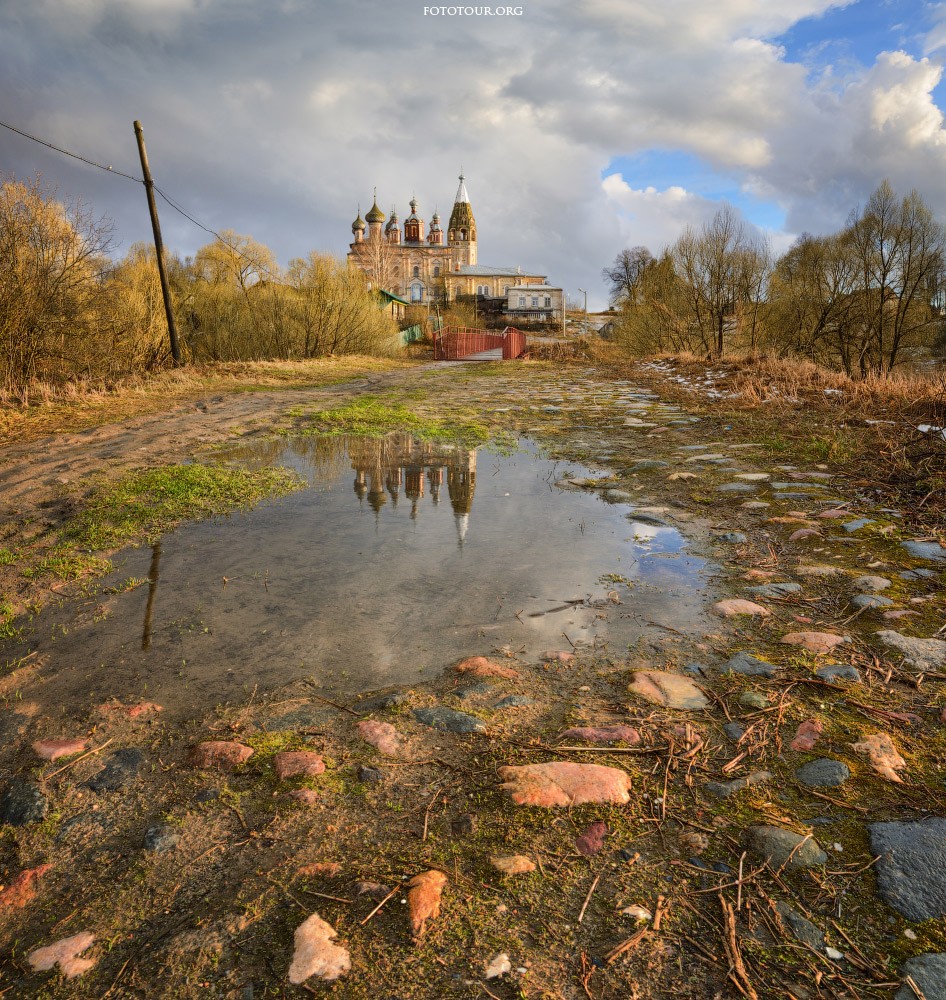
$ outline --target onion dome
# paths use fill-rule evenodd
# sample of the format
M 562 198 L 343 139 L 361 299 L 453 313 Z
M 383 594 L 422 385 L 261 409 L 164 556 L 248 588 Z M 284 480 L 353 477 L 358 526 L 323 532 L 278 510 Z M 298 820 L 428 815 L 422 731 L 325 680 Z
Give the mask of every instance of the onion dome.
M 430 231 L 432 232 L 441 230 L 439 213 L 435 210 L 433 215 L 431 221 Z
M 353 234 L 359 232 L 364 232 L 366 228 L 366 221 L 361 216 L 359 207 L 358 215 L 355 221 L 353 222 L 351 227 Z
M 419 221 L 419 218 L 417 214 L 418 207 L 418 203 L 415 197 L 410 200 L 411 213 L 406 221 Z
M 377 224 L 384 223 L 385 219 L 384 214 L 378 206 L 375 198 L 374 204 L 366 216 L 367 223 L 372 224 Z
M 393 231 L 399 229 L 398 224 L 398 219 L 396 214 L 396 210 L 392 209 L 391 215 L 385 228 L 385 233 L 389 234 Z

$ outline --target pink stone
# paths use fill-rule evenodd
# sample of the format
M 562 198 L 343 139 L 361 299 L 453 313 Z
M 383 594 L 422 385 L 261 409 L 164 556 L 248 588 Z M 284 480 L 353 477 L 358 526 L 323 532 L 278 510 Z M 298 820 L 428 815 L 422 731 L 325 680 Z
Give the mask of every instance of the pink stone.
M 297 801 L 307 806 L 314 806 L 318 801 L 319 797 L 317 792 L 311 789 L 304 788 L 293 790 L 287 793 L 287 798 Z
M 404 741 L 393 725 L 389 723 L 372 720 L 361 720 L 356 724 L 362 739 L 376 748 L 381 754 L 389 756 L 399 756 L 403 750 Z
M 573 727 L 568 729 L 561 734 L 561 739 L 578 739 L 593 743 L 604 744 L 619 742 L 630 744 L 638 744 L 641 739 L 639 732 L 635 728 L 624 725 L 609 725 L 597 727 Z
M 197 744 L 191 751 L 191 765 L 201 769 L 214 769 L 223 772 L 231 772 L 237 767 L 245 762 L 254 752 L 252 748 L 234 741 L 208 741 Z
M 866 754 L 871 765 L 878 774 L 896 783 L 902 783 L 902 779 L 897 772 L 907 766 L 905 761 L 896 749 L 890 737 L 883 732 L 865 737 L 862 741 L 852 744 L 853 749 Z
M 759 616 L 768 616 L 772 613 L 763 606 L 748 600 L 735 598 L 719 601 L 714 606 L 714 611 L 726 617 L 730 617 L 742 615 Z
M 832 509 L 820 512 L 817 516 L 822 519 L 839 519 L 846 518 L 851 516 L 851 512 L 846 510 L 838 509 Z
M 887 620 L 897 620 L 903 618 L 915 616 L 918 612 L 907 610 L 895 610 L 883 612 L 882 617 Z
M 91 947 L 95 941 L 95 936 L 89 932 L 82 932 L 71 937 L 57 941 L 51 945 L 36 949 L 27 955 L 27 960 L 35 971 L 48 971 L 58 964 L 63 975 L 68 979 L 77 978 L 95 965 L 95 959 L 84 959 L 77 957 L 84 951 Z
M 594 821 L 576 839 L 576 849 L 585 856 L 594 856 L 603 849 L 605 839 L 610 833 L 608 825 L 601 821 Z
M 26 869 L 16 876 L 11 883 L 0 891 L 0 911 L 7 909 L 17 909 L 25 906 L 36 896 L 36 889 L 34 883 L 53 867 L 49 864 L 43 864 L 34 868 Z
M 789 633 L 782 637 L 781 643 L 800 646 L 813 653 L 828 653 L 835 647 L 848 641 L 848 637 L 835 634 L 811 631 Z
M 799 725 L 796 735 L 790 744 L 791 749 L 799 751 L 811 751 L 823 733 L 824 729 L 823 724 L 817 720 L 808 720 Z
M 289 983 L 299 984 L 314 975 L 325 981 L 334 981 L 351 969 L 350 953 L 344 947 L 333 943 L 337 937 L 336 931 L 315 912 L 305 920 L 295 931 L 293 956 L 288 972 Z
M 541 653 L 539 658 L 542 662 L 549 663 L 555 662 L 564 663 L 569 663 L 575 660 L 575 656 L 572 652 L 561 650 L 549 650 Z
M 35 752 L 41 759 L 53 761 L 61 757 L 71 756 L 87 749 L 88 741 L 76 738 L 52 738 L 48 739 L 41 739 L 33 742 L 32 747 Z
M 792 533 L 789 537 L 789 541 L 793 542 L 805 539 L 811 537 L 821 537 L 821 533 L 817 529 L 809 528 L 802 528 Z
M 663 671 L 646 671 L 642 670 L 634 673 L 632 682 L 629 686 L 629 691 L 638 695 L 653 703 L 670 708 L 696 711 L 705 709 L 709 704 L 707 697 L 693 681 L 681 675 Z
M 141 702 L 131 705 L 112 702 L 99 705 L 96 711 L 101 715 L 108 715 L 113 713 L 124 714 L 129 720 L 135 720 L 144 715 L 162 712 L 162 706 L 151 702 Z
M 454 669 L 457 674 L 466 675 L 476 678 L 499 677 L 514 679 L 519 677 L 519 673 L 515 669 L 488 659 L 482 656 L 467 657 L 458 663 Z
M 530 873 L 536 869 L 535 863 L 529 858 L 523 855 L 512 855 L 508 856 L 498 856 L 490 858 L 490 863 L 496 870 L 505 875 L 513 875 Z
M 599 765 L 570 762 L 549 762 L 539 764 L 500 767 L 498 775 L 505 781 L 502 786 L 515 804 L 548 807 L 577 805 L 588 802 L 615 802 L 623 804 L 629 801 L 630 778 L 627 773 L 616 768 Z
M 281 780 L 301 776 L 313 776 L 323 773 L 325 769 L 324 761 L 320 755 L 311 751 L 285 751 L 276 754 L 273 759 L 273 764 L 277 777 Z

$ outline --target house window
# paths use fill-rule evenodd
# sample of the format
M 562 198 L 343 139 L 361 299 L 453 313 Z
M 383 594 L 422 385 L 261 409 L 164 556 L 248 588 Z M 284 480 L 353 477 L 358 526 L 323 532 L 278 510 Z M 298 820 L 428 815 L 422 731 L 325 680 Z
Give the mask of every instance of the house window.
M 414 266 L 413 269 L 413 277 L 419 277 L 419 266 Z
M 423 286 L 419 283 L 412 284 L 410 289 L 412 302 L 421 302 L 423 299 Z
M 504 295 L 508 295 L 510 290 L 510 286 L 506 285 L 504 288 Z
M 534 308 L 538 307 L 538 297 L 536 296 L 532 296 L 531 301 L 532 307 Z
M 552 305 L 552 300 L 550 296 L 546 296 L 545 299 L 545 307 L 549 309 Z
M 524 296 L 519 296 L 518 299 L 518 304 L 520 308 L 524 308 L 526 304 L 526 300 Z

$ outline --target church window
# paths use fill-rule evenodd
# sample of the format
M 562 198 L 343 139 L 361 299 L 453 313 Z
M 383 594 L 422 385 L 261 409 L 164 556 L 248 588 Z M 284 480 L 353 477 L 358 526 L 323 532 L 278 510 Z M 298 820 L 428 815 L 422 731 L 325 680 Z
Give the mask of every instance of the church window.
M 441 270 L 439 265 L 435 265 L 433 270 L 433 274 L 435 278 L 440 276 L 440 272 Z
M 419 277 L 419 273 L 420 271 L 419 266 L 414 265 L 413 270 L 413 276 L 415 277 Z
M 400 272 L 399 266 L 395 266 L 393 270 L 393 275 L 395 276 L 399 276 Z
M 466 240 L 467 238 L 467 232 L 464 228 L 460 230 L 460 234 L 459 236 L 460 240 Z
M 419 283 L 412 284 L 410 289 L 412 302 L 421 302 L 423 298 L 423 286 Z
M 508 295 L 510 290 L 510 286 L 506 285 L 504 288 L 504 295 Z

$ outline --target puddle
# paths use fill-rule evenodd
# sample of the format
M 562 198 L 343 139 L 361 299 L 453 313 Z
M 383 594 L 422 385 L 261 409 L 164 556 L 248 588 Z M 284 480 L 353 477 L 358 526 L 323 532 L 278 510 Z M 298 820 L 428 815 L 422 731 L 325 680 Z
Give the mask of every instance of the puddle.
M 315 437 L 247 444 L 222 454 L 222 460 L 252 467 L 278 463 L 293 467 L 312 485 L 257 510 L 182 527 L 156 545 L 123 551 L 97 594 L 42 613 L 28 642 L 0 652 L 6 660 L 35 650 L 45 658 L 44 681 L 29 697 L 71 707 L 112 698 L 149 698 L 174 711 L 196 711 L 306 676 L 325 690 L 345 694 L 428 679 L 459 657 L 507 647 L 531 658 L 549 648 L 598 647 L 618 657 L 641 640 L 702 630 L 704 562 L 686 553 L 684 538 L 672 527 L 635 520 L 628 504 L 607 503 L 595 493 L 556 488 L 562 477 L 601 475 L 578 464 L 549 460 L 525 439 L 511 455 L 421 443 L 404 433 L 382 439 Z M 131 577 L 150 581 L 124 593 L 107 594 Z

